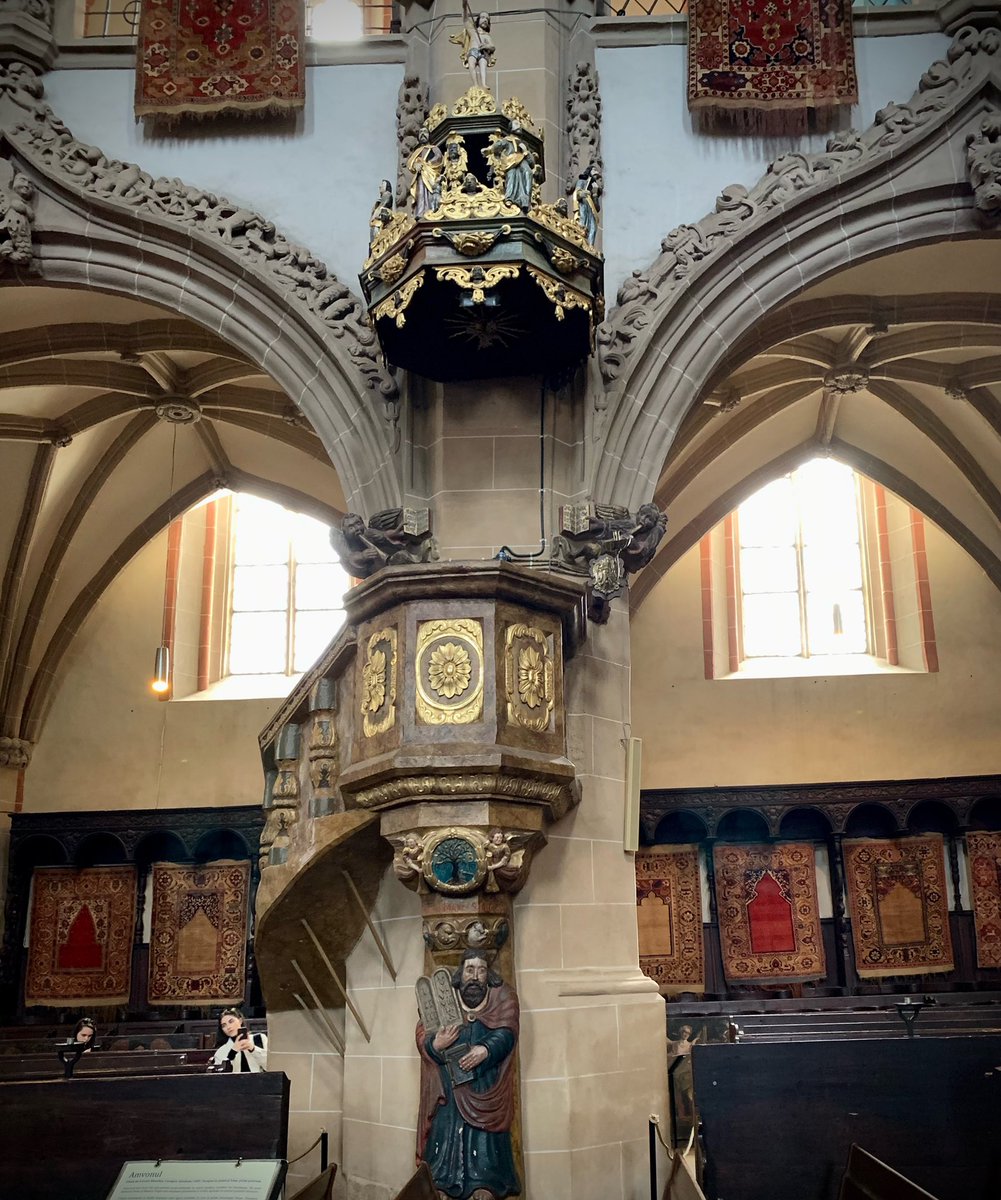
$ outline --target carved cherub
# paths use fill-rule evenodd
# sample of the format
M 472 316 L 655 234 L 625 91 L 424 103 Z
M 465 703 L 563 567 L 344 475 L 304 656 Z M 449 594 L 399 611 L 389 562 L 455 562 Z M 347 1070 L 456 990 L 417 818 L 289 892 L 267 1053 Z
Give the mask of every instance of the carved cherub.
M 415 833 L 408 833 L 398 846 L 393 865 L 395 876 L 406 885 L 422 878 L 423 858 L 423 849 L 419 839 Z
M 8 187 L 0 187 L 0 261 L 6 260 L 15 265 L 24 265 L 30 263 L 32 254 L 32 226 L 34 218 L 34 208 L 32 202 L 34 195 L 34 187 L 26 176 L 14 172 Z

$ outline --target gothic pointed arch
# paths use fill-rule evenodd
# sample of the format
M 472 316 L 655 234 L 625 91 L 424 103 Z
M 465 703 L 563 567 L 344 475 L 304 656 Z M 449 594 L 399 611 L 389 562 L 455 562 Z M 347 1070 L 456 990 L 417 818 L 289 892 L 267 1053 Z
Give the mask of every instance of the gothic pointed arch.
M 730 374 L 734 348 L 753 335 L 754 328 L 812 284 L 853 266 L 907 248 L 984 235 L 998 223 L 997 172 L 990 166 L 1001 126 L 1001 29 L 964 27 L 957 33 L 945 59 L 930 66 L 910 101 L 882 108 L 870 129 L 836 135 L 822 154 L 791 153 L 780 156 L 751 190 L 735 185 L 722 192 L 714 212 L 695 224 L 680 226 L 664 239 L 660 256 L 645 270 L 635 272 L 618 291 L 618 305 L 598 331 L 598 361 L 607 396 L 607 423 L 592 480 L 591 494 L 635 508 L 649 497 L 686 415 Z
M 353 506 L 372 512 L 401 502 L 391 451 L 399 409 L 397 381 L 383 364 L 377 339 L 365 319 L 362 302 L 305 248 L 289 241 L 267 217 L 176 179 L 154 178 L 135 164 L 120 162 L 77 140 L 44 100 L 41 78 L 33 68 L 17 62 L 0 65 L 0 194 L 15 234 L 0 241 L 0 268 L 8 268 L 6 282 L 42 281 L 134 297 L 184 316 L 215 335 L 270 376 L 308 420 L 323 445 Z

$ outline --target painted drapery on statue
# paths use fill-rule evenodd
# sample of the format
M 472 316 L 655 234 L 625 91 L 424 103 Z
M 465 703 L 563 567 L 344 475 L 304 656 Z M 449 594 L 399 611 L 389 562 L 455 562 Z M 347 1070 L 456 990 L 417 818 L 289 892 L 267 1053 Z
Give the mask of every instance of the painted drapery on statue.
M 25 982 L 25 1004 L 52 1007 L 127 1004 L 130 993 L 132 949 L 135 929 L 136 880 L 133 867 L 115 866 L 75 870 L 71 868 L 39 867 L 34 872 L 27 974 Z
M 750 845 L 715 845 L 714 852 L 717 904 L 724 972 L 728 981 L 791 982 L 822 978 L 826 971 L 819 910 L 814 851 L 810 844 L 783 843 Z
M 943 838 L 938 833 L 899 839 L 867 839 L 847 840 L 843 843 L 845 868 L 857 970 L 860 977 L 875 978 L 884 976 L 941 973 L 954 969 L 949 921 Z
M 698 847 L 693 845 L 645 847 L 637 852 L 635 860 L 637 913 L 640 965 L 645 974 L 656 981 L 663 994 L 674 994 L 681 991 L 704 992 L 704 957 Z
M 966 835 L 976 935 L 977 965 L 982 969 L 1001 968 L 1001 832 L 971 832 Z
M 163 863 L 152 865 L 152 919 L 150 945 L 148 998 L 150 1005 L 235 1003 L 244 997 L 250 862 L 220 862 L 197 867 Z
M 289 111 L 302 107 L 305 99 L 305 0 L 230 0 L 224 5 L 215 0 L 143 0 L 138 32 L 135 115 L 172 117 L 188 114 L 232 113 L 249 114 Z
M 807 112 L 814 109 L 825 122 L 839 108 L 859 101 L 852 33 L 852 8 L 850 0 L 795 0 L 779 6 L 755 3 L 751 0 L 689 0 L 688 96 L 690 109 L 712 124 L 722 124 L 764 133 L 794 133 L 807 129 Z

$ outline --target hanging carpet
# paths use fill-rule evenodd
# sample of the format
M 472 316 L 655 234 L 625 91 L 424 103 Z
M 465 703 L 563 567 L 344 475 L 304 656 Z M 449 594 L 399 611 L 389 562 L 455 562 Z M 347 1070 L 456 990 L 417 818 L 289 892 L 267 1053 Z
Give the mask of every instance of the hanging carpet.
M 688 106 L 704 128 L 731 128 L 774 135 L 792 135 L 807 130 L 809 110 L 814 110 L 814 124 L 828 126 L 839 108 L 859 101 L 852 33 L 852 8 L 850 0 L 785 0 L 781 3 L 765 3 L 760 0 L 689 0 Z
M 143 0 L 138 30 L 135 115 L 172 118 L 187 114 L 203 115 L 224 112 L 247 115 L 290 111 L 303 107 L 305 96 L 305 0 Z
M 824 977 L 826 973 L 813 847 L 806 842 L 750 845 L 717 844 L 714 848 L 717 904 L 724 971 L 727 981 L 796 982 Z
M 638 851 L 635 860 L 637 917 L 638 924 L 640 968 L 657 982 L 663 994 L 673 994 L 681 991 L 704 992 L 704 958 L 698 849 L 695 845 L 647 847 Z
M 980 968 L 1001 968 L 1001 832 L 971 832 L 966 835 L 976 936 L 977 963 Z
M 126 1004 L 130 996 L 132 950 L 135 927 L 136 884 L 133 867 L 115 866 L 76 870 L 69 868 L 36 868 L 34 872 L 27 973 L 25 983 L 25 1004 L 58 1007 Z
M 150 941 L 148 998 L 150 1005 L 235 1003 L 244 997 L 250 862 L 221 862 L 198 867 L 161 863 L 152 866 L 152 920 Z
M 897 839 L 869 839 L 847 840 L 843 843 L 845 870 L 858 976 L 869 978 L 899 975 L 918 975 L 947 972 L 953 970 L 943 839 L 939 834 Z

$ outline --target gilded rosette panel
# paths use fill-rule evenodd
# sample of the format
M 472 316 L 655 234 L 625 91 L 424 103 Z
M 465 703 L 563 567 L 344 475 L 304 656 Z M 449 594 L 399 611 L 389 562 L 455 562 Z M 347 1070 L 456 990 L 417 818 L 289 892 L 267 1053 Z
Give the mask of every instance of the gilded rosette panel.
M 360 671 L 360 707 L 364 737 L 372 737 L 387 731 L 394 726 L 396 718 L 397 680 L 397 632 L 394 627 L 378 630 L 369 637 Z
M 416 655 L 416 709 L 418 722 L 428 725 L 468 724 L 481 719 L 483 708 L 484 672 L 483 667 L 483 631 L 480 621 L 468 619 L 448 619 L 421 622 L 418 628 Z
M 505 635 L 505 686 L 508 721 L 537 732 L 544 732 L 550 728 L 554 704 L 554 665 L 550 637 L 539 627 L 519 623 L 507 627 Z

